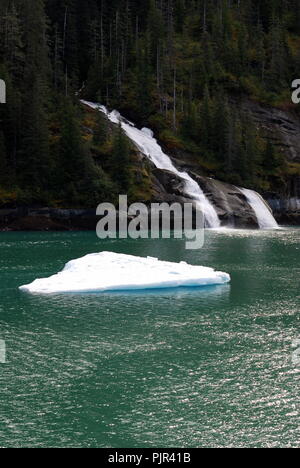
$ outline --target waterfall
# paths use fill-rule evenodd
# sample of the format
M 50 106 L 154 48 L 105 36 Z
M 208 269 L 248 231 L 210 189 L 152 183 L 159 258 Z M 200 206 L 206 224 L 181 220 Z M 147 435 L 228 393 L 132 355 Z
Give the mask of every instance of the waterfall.
M 274 229 L 279 227 L 270 209 L 267 204 L 261 196 L 255 191 L 243 188 L 240 188 L 240 190 L 246 197 L 248 202 L 254 211 L 256 215 L 260 229 Z
M 86 101 L 82 101 L 82 103 L 105 114 L 111 122 L 117 124 L 121 123 L 122 128 L 126 134 L 135 144 L 140 151 L 159 169 L 167 170 L 182 178 L 185 182 L 185 193 L 187 197 L 192 199 L 203 213 L 205 218 L 205 226 L 211 228 L 218 228 L 221 224 L 216 211 L 214 207 L 207 198 L 197 182 L 190 177 L 188 173 L 179 171 L 172 162 L 169 156 L 165 154 L 155 138 L 153 133 L 150 129 L 144 128 L 141 130 L 137 129 L 132 123 L 121 117 L 121 115 L 116 111 L 109 112 L 104 106 Z

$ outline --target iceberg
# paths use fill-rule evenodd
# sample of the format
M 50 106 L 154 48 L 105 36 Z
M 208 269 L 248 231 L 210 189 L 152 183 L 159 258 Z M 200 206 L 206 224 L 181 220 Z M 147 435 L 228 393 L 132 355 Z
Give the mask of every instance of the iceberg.
M 86 293 L 110 291 L 125 291 L 185 287 L 195 287 L 225 284 L 230 282 L 230 276 L 226 273 L 220 272 L 208 267 L 190 265 L 185 262 L 176 263 L 161 261 L 156 258 L 148 257 L 147 258 L 109 252 L 102 252 L 93 254 L 68 262 L 62 271 L 48 278 L 37 279 L 28 285 L 20 286 L 20 290 L 25 292 L 42 294 L 65 293 Z

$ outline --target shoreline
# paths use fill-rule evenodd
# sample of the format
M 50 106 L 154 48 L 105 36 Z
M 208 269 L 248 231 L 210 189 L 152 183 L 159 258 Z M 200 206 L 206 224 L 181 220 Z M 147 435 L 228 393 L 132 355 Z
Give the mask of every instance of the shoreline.
M 94 231 L 101 217 L 96 215 L 94 209 L 77 209 L 29 208 L 16 208 L 14 209 L 0 209 L 0 232 L 4 232 L 35 231 L 39 232 L 58 231 Z M 277 222 L 281 225 L 291 227 L 296 226 L 300 226 L 300 212 L 277 213 L 274 214 Z M 245 229 L 250 227 L 245 224 Z
M 94 209 L 70 209 L 34 208 L 17 208 L 13 209 L 4 209 L 0 210 L 0 232 L 36 231 L 71 231 L 94 230 L 99 219 L 96 215 Z

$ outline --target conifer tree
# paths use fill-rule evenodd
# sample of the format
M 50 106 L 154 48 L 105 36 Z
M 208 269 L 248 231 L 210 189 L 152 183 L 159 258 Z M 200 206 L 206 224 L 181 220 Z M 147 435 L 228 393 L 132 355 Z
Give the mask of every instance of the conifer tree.
M 129 189 L 130 183 L 129 165 L 130 161 L 130 155 L 128 141 L 122 130 L 121 124 L 120 123 L 113 141 L 112 161 L 111 165 L 112 169 L 113 179 L 118 185 L 120 189 L 121 193 L 127 194 Z
M 8 175 L 9 169 L 7 159 L 7 155 L 5 141 L 3 131 L 0 131 L 0 186 L 3 185 L 7 185 L 9 181 L 9 173 Z
M 61 110 L 61 118 L 60 124 L 61 132 L 61 136 L 59 144 L 59 162 L 58 162 L 60 173 L 61 183 L 70 187 L 74 187 L 82 175 L 84 164 L 84 151 L 79 126 L 77 121 L 75 108 L 70 98 L 65 98 Z
M 25 58 L 23 49 L 24 45 L 23 43 L 20 16 L 15 6 L 15 2 L 11 2 L 7 8 L 3 20 L 4 27 L 3 30 L 4 58 L 7 68 L 10 72 L 13 78 L 13 81 L 20 83 L 20 81 L 23 77 L 23 73 L 25 61 Z
M 93 142 L 97 145 L 102 145 L 107 141 L 108 127 L 106 119 L 103 115 L 99 112 L 97 116 L 96 127 L 94 131 L 93 140 Z
M 109 176 L 117 180 L 119 175 L 113 167 L 108 167 L 106 175 L 95 163 L 88 148 L 92 144 L 94 154 L 104 142 L 106 132 L 99 119 L 93 139 L 86 137 L 86 143 L 82 142 L 77 105 L 80 97 L 103 103 L 110 109 L 115 108 L 141 126 L 156 126 L 164 139 L 164 133 L 177 133 L 173 144 L 191 148 L 196 160 L 204 162 L 204 172 L 212 163 L 218 176 L 226 180 L 235 179 L 251 185 L 267 176 L 272 183 L 274 173 L 283 175 L 286 182 L 290 177 L 283 163 L 281 152 L 258 143 L 257 130 L 241 120 L 238 107 L 246 92 L 248 98 L 261 103 L 274 104 L 288 108 L 290 84 L 298 75 L 300 59 L 299 25 L 300 9 L 298 0 L 259 0 L 217 0 L 84 0 L 0 0 L 0 78 L 6 80 L 9 106 L 0 106 L 1 129 L 4 135 L 5 160 L 19 192 L 26 191 L 26 199 L 39 200 L 43 204 L 45 190 L 55 200 L 58 189 L 64 192 L 70 169 L 72 176 L 72 193 L 79 197 L 88 172 L 100 191 L 102 185 L 108 187 L 111 181 Z M 62 155 L 68 153 L 57 142 L 63 142 L 73 153 L 76 168 L 62 169 Z M 71 111 L 66 95 L 78 102 Z M 65 115 L 70 117 L 72 125 L 67 129 Z
M 22 109 L 23 119 L 21 131 L 21 136 L 22 140 L 19 148 L 18 167 L 18 178 L 24 187 L 29 187 L 33 185 L 38 190 L 49 190 L 49 176 L 51 169 L 49 149 L 49 139 L 47 109 L 49 103 L 48 82 L 49 67 L 46 25 L 46 18 L 44 8 L 44 4 L 42 0 L 34 0 L 30 3 L 24 0 L 21 4 L 24 16 L 24 38 L 26 65 L 24 71 L 24 81 L 22 86 L 23 96 Z
M 201 123 L 201 140 L 207 149 L 211 149 L 212 139 L 212 124 L 211 105 L 211 101 L 208 86 L 206 86 L 204 92 L 204 97 L 201 109 L 201 115 L 200 113 Z
M 214 137 L 213 146 L 217 160 L 223 164 L 226 164 L 227 159 L 228 155 L 228 135 L 230 114 L 229 113 L 228 103 L 226 101 L 226 97 L 220 92 L 215 100 L 214 106 L 213 121 L 213 131 Z

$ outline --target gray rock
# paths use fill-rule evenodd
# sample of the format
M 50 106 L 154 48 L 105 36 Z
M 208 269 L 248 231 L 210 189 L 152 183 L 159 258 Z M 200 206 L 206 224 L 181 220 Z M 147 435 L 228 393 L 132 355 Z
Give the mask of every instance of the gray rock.
M 236 228 L 258 228 L 258 222 L 255 214 L 248 202 L 244 194 L 235 186 L 213 179 L 200 176 L 192 172 L 191 175 L 198 183 L 207 197 L 215 207 L 222 224 L 224 226 Z
M 253 229 L 258 228 L 258 224 L 256 216 L 250 205 L 249 205 L 245 196 L 241 193 L 237 187 L 212 179 L 200 176 L 193 172 L 189 174 L 197 181 L 207 197 L 215 207 L 222 224 L 224 226 L 240 228 L 249 228 Z M 154 183 L 153 187 L 155 192 L 153 201 L 162 202 L 169 202 L 190 203 L 192 200 L 186 197 L 184 191 L 184 180 L 167 170 L 153 169 Z

